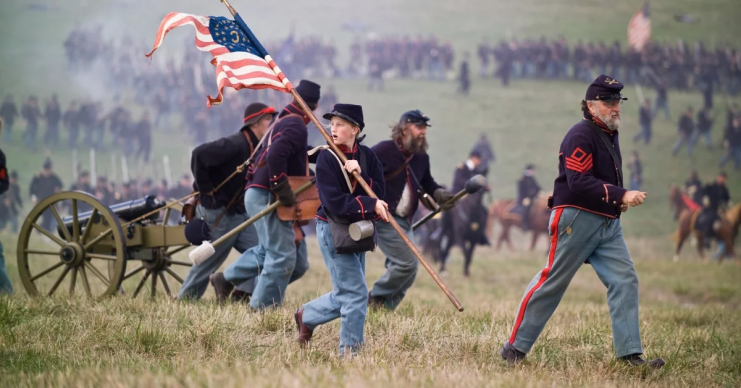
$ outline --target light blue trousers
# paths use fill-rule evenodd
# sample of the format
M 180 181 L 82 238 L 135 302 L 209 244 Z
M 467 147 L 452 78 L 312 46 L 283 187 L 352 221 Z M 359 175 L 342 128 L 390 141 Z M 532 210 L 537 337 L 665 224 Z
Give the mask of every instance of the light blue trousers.
M 340 338 L 339 351 L 343 355 L 346 349 L 354 353 L 364 344 L 364 328 L 368 299 L 368 292 L 365 277 L 365 252 L 350 254 L 339 254 L 335 251 L 329 224 L 317 219 L 317 238 L 325 263 L 330 275 L 333 287 L 332 291 L 314 300 L 303 305 L 303 323 L 312 330 L 318 326 L 336 319 L 340 318 Z
M 240 284 L 251 279 L 257 278 L 254 290 L 250 303 L 253 308 L 258 309 L 279 305 L 283 302 L 287 285 L 291 281 L 301 277 L 308 269 L 305 240 L 298 247 L 294 242 L 294 234 L 291 222 L 280 220 L 274 212 L 254 222 L 260 243 L 246 251 L 224 271 L 225 279 L 234 284 Z M 257 214 L 268 206 L 272 195 L 269 191 L 257 188 L 249 188 L 245 194 L 245 206 L 248 214 Z M 302 256 L 300 264 L 297 269 L 297 259 Z
M 607 299 L 612 325 L 614 349 L 618 357 L 643 353 L 640 336 L 638 314 L 638 279 L 627 247 L 624 240 L 620 221 L 574 208 L 554 209 L 551 215 L 549 231 L 551 242 L 547 266 L 533 278 L 526 290 L 516 316 L 510 343 L 518 350 L 528 353 L 558 305 L 572 278 L 585 262 L 591 264 L 601 281 L 607 288 Z
M 378 234 L 378 246 L 386 256 L 386 271 L 374 284 L 371 294 L 375 297 L 382 297 L 386 299 L 386 309 L 394 309 L 400 304 L 406 293 L 414 282 L 418 268 L 418 260 L 409 248 L 391 225 L 385 222 L 378 222 L 376 226 Z M 406 233 L 410 240 L 414 241 L 412 226 L 408 218 L 394 215 L 394 218 Z
M 241 253 L 258 244 L 257 232 L 253 224 L 223 243 L 215 247 L 215 253 L 208 259 L 199 265 L 192 266 L 179 292 L 179 298 L 199 299 L 203 295 L 208 286 L 210 275 L 217 271 L 227 258 L 232 248 Z M 211 233 L 211 241 L 216 240 L 242 223 L 249 218 L 248 214 L 241 214 L 225 215 L 217 226 Z M 207 209 L 199 204 L 196 209 L 196 217 L 203 218 L 206 223 L 212 226 L 224 209 Z M 248 281 L 239 285 L 238 289 L 251 293 L 255 281 Z

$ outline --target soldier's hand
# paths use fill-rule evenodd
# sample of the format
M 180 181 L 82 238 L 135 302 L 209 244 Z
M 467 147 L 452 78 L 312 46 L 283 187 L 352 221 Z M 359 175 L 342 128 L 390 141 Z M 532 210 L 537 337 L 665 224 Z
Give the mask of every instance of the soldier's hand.
M 629 208 L 629 206 L 627 204 L 623 203 L 620 208 L 621 212 L 627 212 Z
M 385 201 L 378 199 L 376 202 L 374 209 L 375 214 L 380 216 L 385 222 L 389 222 L 388 209 L 388 205 Z
M 352 174 L 355 169 L 359 174 L 361 173 L 361 169 L 357 160 L 347 160 L 344 167 L 348 173 Z
M 455 203 L 451 203 L 447 204 L 446 203 L 453 198 L 453 194 L 441 188 L 434 191 L 433 196 L 438 205 L 444 210 L 452 209 L 455 205 Z
M 641 205 L 645 200 L 647 193 L 639 191 L 631 190 L 632 191 L 627 191 L 624 195 L 622 199 L 622 204 L 625 204 L 631 207 L 635 207 Z
M 272 190 L 276 195 L 279 201 L 281 206 L 288 207 L 295 206 L 296 202 L 295 195 L 291 189 L 288 180 L 286 180 L 274 186 Z

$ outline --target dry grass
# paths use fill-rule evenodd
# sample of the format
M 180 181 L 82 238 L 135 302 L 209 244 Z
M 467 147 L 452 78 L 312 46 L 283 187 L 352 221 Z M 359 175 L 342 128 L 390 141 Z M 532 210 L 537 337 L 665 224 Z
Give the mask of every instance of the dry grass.
M 401 386 L 544 386 L 563 385 L 588 386 L 738 386 L 741 382 L 741 335 L 738 330 L 741 303 L 740 268 L 738 264 L 704 264 L 688 260 L 675 264 L 666 259 L 652 259 L 665 251 L 665 244 L 631 241 L 641 283 L 641 328 L 647 356 L 662 356 L 669 362 L 665 369 L 653 372 L 628 368 L 614 361 L 604 288 L 588 265 L 578 273 L 558 310 L 524 364 L 510 369 L 497 355 L 498 349 L 508 336 L 515 310 L 526 284 L 543 264 L 543 254 L 499 253 L 483 248 L 477 255 L 471 280 L 460 276 L 460 257 L 455 255 L 447 281 L 467 309 L 458 314 L 424 271 L 397 312 L 370 313 L 366 325 L 366 347 L 359 357 L 345 361 L 336 357 L 340 323 L 334 322 L 317 329 L 310 349 L 299 349 L 291 312 L 300 304 L 329 289 L 329 279 L 313 240 L 310 246 L 312 268 L 303 280 L 291 286 L 285 308 L 255 314 L 240 304 L 217 305 L 209 299 L 196 303 L 181 303 L 161 297 L 154 301 L 117 297 L 97 303 L 79 298 L 28 299 L 21 289 L 15 297 L 0 299 L 0 370 L 4 371 L 1 386 L 221 386 L 339 386 L 378 387 Z M 368 280 L 374 281 L 383 270 L 382 257 L 375 253 L 368 259 Z M 14 259 L 10 257 L 11 272 L 15 277 Z

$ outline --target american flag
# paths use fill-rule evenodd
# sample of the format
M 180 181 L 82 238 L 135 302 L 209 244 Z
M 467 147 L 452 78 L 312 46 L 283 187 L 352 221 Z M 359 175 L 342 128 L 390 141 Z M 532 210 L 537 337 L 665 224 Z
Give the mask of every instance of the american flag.
M 199 50 L 209 52 L 214 56 L 211 62 L 216 68 L 216 80 L 219 92 L 215 99 L 208 95 L 207 106 L 218 105 L 223 101 L 223 87 L 231 87 L 237 90 L 245 88 L 254 89 L 262 89 L 269 88 L 284 92 L 289 92 L 294 88 L 267 52 L 246 26 L 239 15 L 235 15 L 235 20 L 231 20 L 224 17 L 210 17 L 174 12 L 168 14 L 160 24 L 152 51 L 145 56 L 150 57 L 161 45 L 168 32 L 180 26 L 189 25 L 195 28 L 196 32 L 195 44 Z M 244 25 L 240 29 L 239 21 Z
M 651 22 L 649 12 L 649 3 L 647 0 L 643 6 L 631 19 L 628 26 L 628 44 L 638 51 L 641 51 L 650 39 L 651 31 Z

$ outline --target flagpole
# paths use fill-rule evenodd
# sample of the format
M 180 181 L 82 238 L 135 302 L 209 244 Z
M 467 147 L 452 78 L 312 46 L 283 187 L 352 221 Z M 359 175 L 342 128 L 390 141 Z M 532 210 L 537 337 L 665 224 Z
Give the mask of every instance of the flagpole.
M 414 244 L 391 214 L 387 214 L 389 222 L 429 274 L 440 288 L 459 311 L 464 311 L 463 306 Z M 267 62 L 273 62 L 270 66 L 288 90 L 303 111 L 311 120 L 337 156 L 339 156 L 343 163 L 347 162 L 346 156 L 333 141 L 321 123 L 285 76 L 280 70 L 276 71 L 273 60 Z M 379 199 L 375 193 L 355 169 L 351 174 L 370 197 Z M 245 30 L 239 22 L 237 24 L 254 44 L 258 42 L 249 29 Z M 228 0 L 220 0 L 234 17 L 238 17 L 236 10 L 229 4 Z

